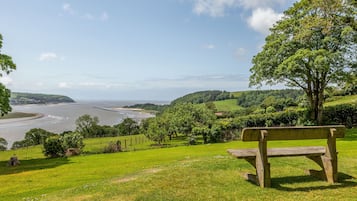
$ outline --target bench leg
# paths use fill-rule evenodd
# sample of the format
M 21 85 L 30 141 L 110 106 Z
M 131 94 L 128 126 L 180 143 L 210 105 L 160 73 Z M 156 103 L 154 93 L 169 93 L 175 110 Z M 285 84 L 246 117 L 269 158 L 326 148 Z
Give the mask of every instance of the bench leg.
M 325 156 L 308 156 L 306 157 L 317 163 L 322 169 L 321 171 L 313 170 L 309 170 L 310 175 L 321 179 L 327 181 L 327 182 L 332 184 L 335 182 L 337 182 L 337 157 L 335 160 Z
M 246 179 L 264 188 L 265 187 L 269 187 L 271 186 L 270 169 L 270 162 L 269 164 L 266 160 L 266 163 L 263 163 L 264 159 L 263 161 L 261 157 L 255 156 L 257 157 L 253 157 L 245 158 L 245 160 L 249 162 L 256 170 L 256 174 L 250 174 L 248 173 L 244 175 L 245 179 Z
M 335 134 L 336 130 L 337 129 L 331 128 L 330 133 L 327 139 L 326 154 L 321 156 L 306 156 L 310 159 L 316 162 L 323 170 L 319 172 L 319 171 L 310 170 L 310 174 L 314 176 L 316 176 L 325 180 L 329 183 L 333 184 L 333 183 L 337 182 L 338 178 L 338 173 L 336 143 L 336 138 Z
M 268 163 L 267 150 L 267 139 L 268 133 L 266 130 L 262 130 L 261 132 L 258 149 L 256 157 L 256 168 L 257 176 L 259 183 L 260 187 L 264 188 L 265 187 L 269 187 L 271 186 L 270 169 L 270 164 Z
M 263 162 L 257 155 L 256 166 L 256 171 L 258 182 L 257 184 L 261 187 L 263 188 L 265 187 L 269 187 L 271 186 L 270 169 L 270 163 L 267 162 L 267 160 L 264 164 Z
M 336 182 L 337 182 L 337 158 L 335 159 L 328 157 L 325 156 L 321 156 L 323 164 L 324 164 L 324 169 L 326 177 L 327 182 L 332 184 Z

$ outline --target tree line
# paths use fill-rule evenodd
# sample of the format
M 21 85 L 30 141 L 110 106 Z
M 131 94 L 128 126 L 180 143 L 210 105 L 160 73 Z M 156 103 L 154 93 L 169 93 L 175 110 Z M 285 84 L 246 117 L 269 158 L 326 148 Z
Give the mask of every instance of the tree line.
M 93 117 L 87 114 L 85 114 L 77 118 L 75 122 L 77 128 L 73 131 L 65 131 L 59 134 L 55 133 L 39 128 L 34 128 L 29 130 L 25 135 L 24 140 L 14 142 L 11 149 L 17 149 L 25 147 L 39 145 L 43 145 L 44 151 L 44 155 L 50 157 L 59 157 L 64 156 L 69 149 L 74 150 L 75 154 L 79 154 L 85 145 L 83 142 L 83 138 L 109 137 L 130 135 L 139 134 L 139 124 L 134 120 L 130 118 L 126 118 L 120 123 L 113 126 L 103 125 L 99 125 L 99 121 L 98 117 Z M 0 150 L 6 150 L 7 143 L 5 139 L 0 138 Z

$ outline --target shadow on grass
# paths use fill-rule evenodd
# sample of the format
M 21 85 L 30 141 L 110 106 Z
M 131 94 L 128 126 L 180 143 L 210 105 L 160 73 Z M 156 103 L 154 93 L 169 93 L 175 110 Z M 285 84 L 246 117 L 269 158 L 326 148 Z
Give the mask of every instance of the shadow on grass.
M 272 178 L 272 188 L 276 188 L 277 190 L 288 191 L 302 191 L 306 192 L 315 190 L 334 189 L 350 187 L 354 187 L 357 186 L 357 182 L 350 180 L 355 179 L 353 176 L 342 173 L 338 173 L 338 182 L 334 184 L 329 185 L 327 184 L 323 186 L 313 186 L 295 187 L 291 187 L 283 186 L 283 184 L 287 184 L 304 183 L 320 181 L 322 181 L 318 179 L 309 175 L 303 176 L 295 176 L 276 178 Z
M 21 173 L 29 171 L 40 170 L 53 168 L 70 163 L 68 159 L 66 158 L 57 158 L 49 159 L 44 158 L 40 159 L 20 160 L 21 164 L 20 165 L 12 167 L 8 165 L 8 161 L 0 161 L 0 175 L 4 175 Z

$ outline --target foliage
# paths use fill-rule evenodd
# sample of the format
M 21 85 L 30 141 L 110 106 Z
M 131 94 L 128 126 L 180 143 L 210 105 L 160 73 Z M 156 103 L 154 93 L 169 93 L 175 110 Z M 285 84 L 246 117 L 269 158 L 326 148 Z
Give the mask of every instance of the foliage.
M 204 145 L 205 144 L 209 142 L 209 139 L 208 139 L 211 133 L 211 129 L 206 126 L 201 126 L 199 127 L 194 127 L 192 130 L 192 135 L 195 136 L 202 136 L 203 140 Z
M 25 104 L 47 104 L 66 103 L 71 103 L 75 102 L 74 100 L 69 97 L 60 95 L 39 94 L 38 94 L 13 92 L 12 94 L 11 92 L 11 98 L 10 100 L 12 105 Z
M 111 153 L 120 152 L 122 151 L 121 142 L 122 141 L 118 140 L 115 142 L 109 142 L 107 146 L 104 149 L 104 153 Z
M 232 98 L 231 93 L 224 91 L 212 90 L 214 91 L 202 91 L 189 94 L 186 95 L 182 97 L 178 98 L 171 102 L 172 105 L 179 104 L 190 103 L 195 104 L 204 103 L 212 101 L 216 101 L 229 99 Z
M 143 104 L 137 104 L 128 106 L 124 106 L 124 108 L 137 108 L 146 110 L 151 111 L 156 111 L 161 112 L 169 106 L 167 105 L 158 105 L 150 103 L 147 103 Z
M 66 150 L 71 149 L 69 148 L 74 148 L 78 149 L 79 152 L 83 149 L 84 145 L 83 141 L 83 137 L 80 133 L 72 132 L 67 132 L 69 133 L 65 133 L 62 135 L 53 135 L 47 138 L 46 139 L 43 145 L 44 149 L 43 151 L 44 155 L 53 158 L 65 156 Z
M 34 128 L 25 133 L 25 139 L 28 143 L 27 144 L 28 146 L 35 145 L 43 144 L 48 137 L 51 136 L 56 135 L 53 133 L 40 128 Z
M 251 69 L 250 86 L 256 85 L 260 86 L 264 83 L 271 84 L 284 83 L 288 86 L 303 88 L 309 102 L 309 106 L 312 113 L 311 119 L 321 124 L 324 98 L 324 91 L 328 84 L 346 82 L 356 70 L 357 53 L 356 49 L 357 35 L 357 26 L 355 15 L 357 6 L 351 4 L 354 1 L 319 0 L 315 1 L 309 0 L 303 0 L 294 4 L 294 6 L 284 12 L 284 17 L 271 30 L 271 34 L 266 38 L 266 42 L 262 51 L 255 56 L 252 61 L 254 65 Z
M 239 97 L 237 97 L 237 104 L 241 106 L 246 108 L 254 106 L 260 106 L 265 109 L 266 108 L 270 106 L 273 106 L 276 110 L 280 111 L 286 107 L 292 106 L 296 106 L 298 103 L 299 98 L 303 95 L 303 91 L 299 90 L 287 89 L 283 89 L 285 90 L 262 90 L 246 91 L 241 93 Z
M 44 146 L 44 150 L 43 151 L 44 155 L 49 157 L 52 158 L 60 157 L 64 156 L 65 150 L 63 146 L 62 142 L 59 136 L 50 136 L 52 137 L 47 138 L 43 146 Z
M 332 106 L 327 106 L 329 107 L 324 108 L 324 122 L 327 124 L 341 124 L 345 125 L 350 128 L 354 125 L 357 125 L 357 103 L 353 104 L 344 104 Z
M 14 150 L 22 148 L 30 146 L 28 145 L 28 141 L 24 140 L 19 140 L 21 141 L 15 141 L 12 146 L 11 149 Z
M 4 138 L 0 137 L 0 151 L 4 151 L 7 150 L 7 146 L 8 144 L 6 140 Z
M 86 114 L 81 116 L 77 119 L 76 120 L 75 125 L 76 123 L 76 131 L 86 138 L 87 137 L 93 137 L 98 136 L 98 131 L 100 128 L 98 125 L 99 121 L 98 117 L 91 117 L 90 115 Z
M 165 138 L 167 134 L 167 131 L 165 123 L 162 118 L 157 117 L 155 118 L 151 118 L 147 120 L 148 124 L 148 126 L 145 133 L 145 136 L 151 140 L 154 141 L 158 143 L 158 145 L 161 145 Z
M 65 133 L 65 134 L 60 136 L 60 141 L 62 144 L 63 149 L 66 150 L 70 148 L 79 148 L 77 149 L 82 150 L 84 146 L 83 140 L 83 136 L 79 133 L 74 132 L 72 133 Z
M 3 38 L 1 34 L 0 35 L 0 79 L 4 74 L 8 74 L 10 73 L 14 70 L 16 69 L 16 66 L 13 62 L 11 57 L 5 54 L 2 54 L 1 51 L 2 46 L 3 42 Z M 11 111 L 10 100 L 11 93 L 9 89 L 8 90 L 4 84 L 0 83 L 0 116 L 2 116 L 5 114 L 6 114 Z
M 276 126 L 293 126 L 298 124 L 299 118 L 303 116 L 304 111 L 287 110 L 287 111 L 271 113 L 261 114 L 255 114 L 239 117 L 234 118 L 234 122 L 233 124 L 236 128 L 240 128 L 241 129 L 245 127 L 255 127 Z
M 116 128 L 117 128 L 120 135 L 129 135 L 138 134 L 139 132 L 139 126 L 137 122 L 131 118 L 125 118 L 120 124 L 113 126 Z

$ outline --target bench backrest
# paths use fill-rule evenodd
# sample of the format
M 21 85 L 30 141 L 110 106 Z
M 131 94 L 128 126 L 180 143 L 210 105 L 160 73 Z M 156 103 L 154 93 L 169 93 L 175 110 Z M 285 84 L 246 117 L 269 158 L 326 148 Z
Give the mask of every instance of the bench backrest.
M 334 137 L 339 138 L 343 138 L 345 131 L 345 126 L 341 125 L 334 125 L 330 126 L 313 126 L 291 127 L 252 127 L 243 129 L 241 137 L 242 141 L 259 141 L 261 135 L 261 131 L 264 130 L 268 132 L 266 137 L 268 141 L 271 140 L 291 140 L 314 139 L 327 139 L 330 135 L 331 129 L 335 129 L 334 133 Z

